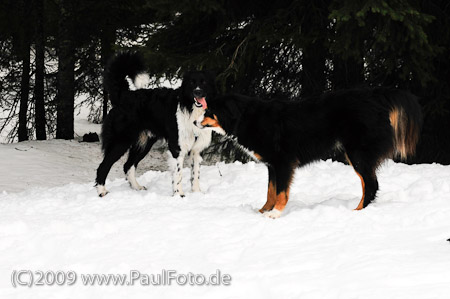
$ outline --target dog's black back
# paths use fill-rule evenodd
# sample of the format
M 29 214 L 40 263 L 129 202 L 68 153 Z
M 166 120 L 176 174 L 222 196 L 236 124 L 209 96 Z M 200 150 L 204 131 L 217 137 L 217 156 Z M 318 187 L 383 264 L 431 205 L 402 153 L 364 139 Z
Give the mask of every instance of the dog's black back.
M 177 135 L 176 111 L 178 106 L 178 100 L 179 90 L 175 90 L 163 88 L 164 89 L 143 89 L 123 92 L 120 100 L 123 104 L 113 107 L 104 121 L 102 128 L 102 147 L 105 152 L 113 144 L 126 142 L 130 145 L 136 143 L 142 131 L 149 130 L 158 140 L 163 138 L 167 140 L 174 134 L 173 138 L 176 139 Z
M 347 90 L 330 93 L 296 102 L 274 100 L 268 101 L 236 95 L 226 95 L 209 102 L 209 109 L 202 123 L 213 127 L 220 127 L 228 134 L 235 136 L 238 143 L 252 151 L 269 166 L 269 177 L 276 189 L 277 196 L 282 192 L 286 202 L 294 168 L 328 156 L 331 151 L 338 150 L 343 151 L 361 179 L 363 187 L 363 198 L 358 208 L 366 207 L 374 198 L 378 187 L 375 170 L 383 160 L 396 154 L 403 158 L 414 153 L 422 123 L 421 109 L 415 96 L 406 92 L 393 89 L 376 88 Z M 275 203 L 278 199 L 272 202 L 268 202 L 262 210 L 267 211 L 277 207 Z

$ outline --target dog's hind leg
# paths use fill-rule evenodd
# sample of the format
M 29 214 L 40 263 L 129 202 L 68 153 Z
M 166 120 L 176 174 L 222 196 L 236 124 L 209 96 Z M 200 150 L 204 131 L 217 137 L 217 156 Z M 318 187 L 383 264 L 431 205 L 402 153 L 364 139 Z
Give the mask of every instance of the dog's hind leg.
M 269 165 L 268 168 L 269 178 L 268 185 L 267 200 L 265 204 L 259 211 L 259 212 L 264 213 L 264 212 L 272 210 L 275 204 L 276 200 L 276 178 L 275 171 L 272 166 Z
M 142 186 L 137 182 L 135 174 L 137 167 L 139 163 L 148 153 L 153 145 L 157 140 L 156 138 L 150 138 L 143 147 L 138 145 L 133 145 L 130 150 L 127 162 L 124 165 L 124 170 L 127 179 L 130 184 L 131 188 L 135 190 L 146 190 L 146 187 Z
M 347 159 L 351 166 L 352 165 L 356 173 L 359 177 L 361 181 L 362 189 L 362 197 L 356 209 L 354 210 L 361 210 L 366 207 L 375 199 L 378 188 L 378 183 L 376 175 L 377 162 L 367 156 L 366 157 L 353 153 L 347 153 Z
M 129 147 L 129 144 L 125 143 L 116 143 L 118 144 L 113 144 L 109 147 L 105 149 L 104 159 L 97 169 L 96 183 L 98 195 L 101 197 L 105 196 L 108 192 L 105 187 L 106 178 L 112 166 L 119 158 L 125 154 Z
M 152 138 L 150 139 L 149 139 L 144 149 L 144 150 L 141 151 L 137 157 L 134 162 L 134 166 L 137 168 L 138 165 L 141 160 L 145 158 L 145 157 L 151 149 L 154 144 L 157 140 L 157 138 Z

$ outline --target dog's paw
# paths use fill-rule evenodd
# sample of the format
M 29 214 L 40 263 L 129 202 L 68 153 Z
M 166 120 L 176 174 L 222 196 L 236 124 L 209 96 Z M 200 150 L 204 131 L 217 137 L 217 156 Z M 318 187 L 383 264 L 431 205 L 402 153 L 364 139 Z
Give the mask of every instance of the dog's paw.
M 145 190 L 147 190 L 147 188 L 143 186 L 139 185 L 134 185 L 130 184 L 131 188 L 138 191 Z
M 186 197 L 185 196 L 185 195 L 183 191 L 175 191 L 173 195 L 174 196 L 180 196 L 182 198 Z
M 97 185 L 97 192 L 99 197 L 103 197 L 107 195 L 109 193 L 106 189 L 104 185 Z
M 199 179 L 195 179 L 191 178 L 191 188 L 192 192 L 201 192 L 200 183 L 199 184 Z
M 272 211 L 267 211 L 263 212 L 263 215 L 268 218 L 275 219 L 279 218 L 281 216 L 282 212 L 282 211 L 275 209 L 270 210 Z
M 192 187 L 192 192 L 202 192 L 200 188 L 201 187 Z

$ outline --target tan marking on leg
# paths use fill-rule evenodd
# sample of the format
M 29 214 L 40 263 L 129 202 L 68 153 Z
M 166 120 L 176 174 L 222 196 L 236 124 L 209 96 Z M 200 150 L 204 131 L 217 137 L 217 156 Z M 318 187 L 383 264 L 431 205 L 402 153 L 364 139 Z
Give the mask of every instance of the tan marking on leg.
M 288 195 L 289 191 L 288 192 L 284 191 L 276 195 L 276 201 L 275 205 L 273 209 L 280 210 L 278 211 L 283 211 L 287 203 L 288 199 Z
M 263 214 L 267 217 L 272 218 L 279 218 L 281 215 L 281 213 L 284 209 L 288 201 L 290 192 L 290 185 L 291 185 L 294 174 L 295 166 L 296 168 L 299 163 L 299 161 L 295 161 L 291 166 L 291 171 L 290 176 L 288 180 L 287 189 L 282 191 L 279 193 L 273 196 L 275 199 L 275 203 L 271 211 L 267 211 Z M 274 190 L 273 192 L 276 193 L 276 185 L 273 186 Z
M 263 213 L 263 212 L 271 210 L 274 206 L 276 201 L 276 186 L 275 182 L 271 181 L 269 181 L 269 183 L 267 195 L 267 200 L 265 204 L 259 211 L 259 212 Z
M 266 217 L 274 219 L 278 218 L 282 215 L 282 211 L 284 210 L 287 203 L 288 199 L 289 190 L 286 191 L 283 191 L 276 195 L 276 201 L 274 206 L 272 210 L 263 212 L 265 213 L 262 214 Z
M 363 178 L 359 173 L 355 171 L 356 173 L 359 177 L 361 181 L 362 187 L 362 198 L 360 202 L 355 210 L 362 210 L 363 208 L 364 201 L 365 197 L 365 183 Z
M 281 192 L 276 195 L 276 201 L 274 207 L 272 208 L 281 211 L 279 212 L 283 211 L 289 199 L 290 191 L 290 186 L 291 186 L 294 175 L 294 171 L 297 166 L 299 162 L 297 161 L 291 165 L 291 173 L 288 181 L 287 188 L 287 189 Z
M 362 187 L 362 198 L 359 203 L 356 209 L 354 210 L 362 210 L 363 208 L 364 201 L 365 197 L 365 183 L 363 177 L 354 169 L 356 173 L 359 177 L 361 181 Z M 345 156 L 350 165 L 354 168 L 352 163 L 347 154 L 346 152 L 345 155 Z

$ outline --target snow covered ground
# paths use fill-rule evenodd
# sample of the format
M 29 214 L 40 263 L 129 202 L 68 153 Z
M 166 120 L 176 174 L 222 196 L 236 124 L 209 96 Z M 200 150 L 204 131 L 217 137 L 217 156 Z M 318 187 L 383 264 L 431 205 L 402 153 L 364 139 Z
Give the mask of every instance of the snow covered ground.
M 350 167 L 337 162 L 325 161 L 311 165 L 297 171 L 289 202 L 282 217 L 275 220 L 265 218 L 256 211 L 265 203 L 267 179 L 265 166 L 261 164 L 222 164 L 202 167 L 201 194 L 188 192 L 185 198 L 171 197 L 171 178 L 170 173 L 151 170 L 152 157 L 146 158 L 138 181 L 149 189 L 141 192 L 131 190 L 121 174 L 122 163 L 118 163 L 107 185 L 111 193 L 104 198 L 97 197 L 93 184 L 95 170 L 101 158 L 99 145 L 53 140 L 53 141 L 0 145 L 0 180 L 3 192 L 0 196 L 0 298 L 350 298 L 449 298 L 450 294 L 450 233 L 450 167 L 439 165 L 404 165 L 388 161 L 379 170 L 380 191 L 377 201 L 363 211 L 353 211 L 361 195 L 359 179 Z M 128 274 L 132 269 L 147 274 L 158 274 L 164 270 L 209 275 L 218 270 L 232 277 L 231 286 L 143 286 L 137 283 L 133 286 L 85 286 L 81 280 L 81 274 Z M 11 275 L 14 270 L 49 271 L 75 271 L 78 279 L 72 286 L 12 286 Z M 184 188 L 189 191 L 189 170 L 184 168 Z

